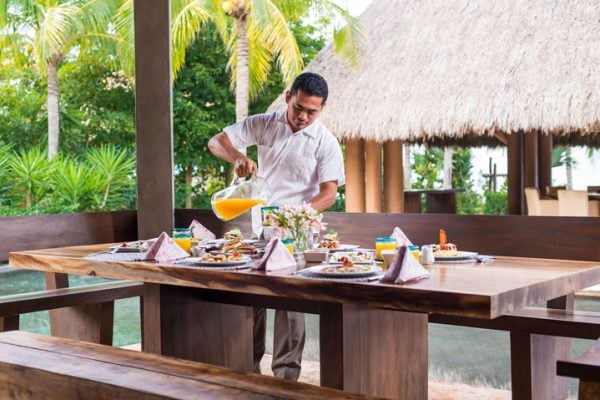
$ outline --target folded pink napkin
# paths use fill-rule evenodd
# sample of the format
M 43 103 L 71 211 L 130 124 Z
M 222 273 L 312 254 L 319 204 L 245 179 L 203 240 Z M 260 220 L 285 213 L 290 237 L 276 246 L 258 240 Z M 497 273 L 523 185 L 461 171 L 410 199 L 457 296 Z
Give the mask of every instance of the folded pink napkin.
M 400 246 L 388 269 L 380 281 L 387 283 L 403 283 L 416 282 L 422 279 L 429 278 L 431 273 L 425 269 L 415 258 L 408 249 L 408 246 Z
M 413 245 L 413 244 L 399 227 L 395 227 L 390 237 L 393 237 L 395 240 L 396 238 L 397 246 L 408 246 Z
M 142 258 L 144 260 L 155 260 L 159 262 L 165 262 L 189 257 L 189 254 L 173 241 L 173 240 L 166 232 L 162 232 L 155 242 L 147 251 Z
M 294 267 L 296 267 L 296 261 L 293 256 L 279 238 L 275 237 L 267 244 L 263 257 L 254 264 L 252 268 L 260 270 L 272 271 Z
M 189 227 L 193 238 L 197 238 L 203 240 L 216 240 L 216 235 L 209 230 L 198 221 L 195 218 L 191 223 Z

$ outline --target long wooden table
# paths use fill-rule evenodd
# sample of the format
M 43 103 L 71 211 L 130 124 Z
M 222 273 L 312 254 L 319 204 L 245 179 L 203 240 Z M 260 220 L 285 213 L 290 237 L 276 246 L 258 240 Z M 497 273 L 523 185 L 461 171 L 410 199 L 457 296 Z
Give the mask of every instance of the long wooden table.
M 495 318 L 515 309 L 567 295 L 600 282 L 600 262 L 501 257 L 489 263 L 455 264 L 435 264 L 428 267 L 432 278 L 413 284 L 403 285 L 304 279 L 292 276 L 292 271 L 273 273 L 249 270 L 222 270 L 145 262 L 89 261 L 83 256 L 106 249 L 108 244 L 10 253 L 9 262 L 11 266 L 49 272 L 88 275 L 145 282 L 143 323 L 146 351 L 201 361 L 247 371 L 252 370 L 252 306 L 263 306 L 320 314 L 321 385 L 381 397 L 409 399 L 427 399 L 428 344 L 427 339 L 427 314 L 431 312 L 488 319 Z

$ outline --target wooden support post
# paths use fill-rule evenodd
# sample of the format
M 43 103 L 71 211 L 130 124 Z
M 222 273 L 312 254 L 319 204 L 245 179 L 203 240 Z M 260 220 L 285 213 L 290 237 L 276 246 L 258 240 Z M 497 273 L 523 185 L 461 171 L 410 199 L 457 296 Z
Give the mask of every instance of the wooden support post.
M 403 145 L 399 139 L 394 141 L 389 141 L 384 143 L 384 169 L 383 167 L 384 183 L 383 187 L 384 195 L 384 212 L 399 213 L 404 212 L 404 199 L 403 176 Z
M 138 211 L 138 235 L 143 238 L 154 237 L 165 231 L 169 232 L 173 229 L 174 207 L 172 117 L 171 51 L 170 42 L 170 1 L 158 0 L 134 1 L 135 43 L 135 80 L 136 124 Z
M 523 164 L 524 187 L 535 187 L 539 188 L 538 171 L 538 132 L 528 132 L 524 134 Z
M 345 141 L 346 159 L 345 158 L 346 182 L 346 212 L 365 212 L 365 164 L 364 143 L 363 139 L 350 139 Z
M 382 197 L 382 170 L 381 144 L 371 141 L 366 141 L 366 165 L 365 169 L 366 185 L 366 191 L 365 208 L 366 212 L 381 213 Z
M 552 156 L 553 140 L 552 135 L 540 132 L 538 134 L 538 181 L 541 194 L 547 194 L 546 192 L 552 185 L 551 177 L 552 163 Z
M 512 215 L 520 215 L 524 213 L 523 178 L 523 170 L 522 166 L 523 158 L 523 134 L 520 132 L 515 132 L 508 135 L 507 167 L 508 193 L 508 212 Z

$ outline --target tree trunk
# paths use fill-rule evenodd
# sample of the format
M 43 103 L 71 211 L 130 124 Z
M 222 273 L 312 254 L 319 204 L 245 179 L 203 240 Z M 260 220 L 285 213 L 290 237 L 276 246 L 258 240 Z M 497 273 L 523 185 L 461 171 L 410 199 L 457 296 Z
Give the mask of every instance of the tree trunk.
M 407 142 L 403 148 L 403 153 L 404 151 L 403 158 L 403 185 L 405 190 L 411 190 L 411 174 L 410 151 L 410 146 Z
M 452 169 L 453 147 L 444 147 L 443 174 L 443 189 L 452 189 Z
M 51 159 L 57 155 L 59 142 L 59 99 L 57 75 L 58 63 L 58 59 L 51 59 L 48 64 L 48 85 L 47 102 L 48 124 L 48 158 Z
M 247 117 L 248 113 L 249 93 L 249 72 L 248 67 L 249 47 L 247 35 L 247 15 L 245 14 L 235 19 L 235 27 L 237 34 L 237 54 L 236 77 L 236 121 L 238 122 Z
M 188 165 L 185 169 L 184 173 L 185 183 L 185 205 L 184 207 L 188 209 L 192 208 L 192 199 L 191 195 L 192 189 L 192 167 Z

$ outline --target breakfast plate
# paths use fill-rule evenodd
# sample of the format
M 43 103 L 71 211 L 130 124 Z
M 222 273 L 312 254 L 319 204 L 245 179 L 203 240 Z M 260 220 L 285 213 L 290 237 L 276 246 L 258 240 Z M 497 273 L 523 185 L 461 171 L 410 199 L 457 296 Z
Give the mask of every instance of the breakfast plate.
M 351 250 L 359 248 L 360 246 L 356 244 L 340 244 L 339 247 L 335 248 L 327 248 L 330 252 L 348 251 Z M 320 248 L 318 244 L 313 247 L 316 249 L 326 248 L 324 247 L 321 247 Z
M 331 263 L 342 263 L 346 260 L 352 261 L 355 264 L 371 264 L 374 259 L 374 255 L 372 251 L 353 251 L 349 252 L 345 251 L 339 251 L 332 254 L 329 261 Z
M 434 255 L 435 261 L 453 261 L 470 259 L 474 258 L 479 254 L 476 252 L 462 251 L 458 251 L 455 255 L 445 254 L 441 255 L 437 255 L 438 252 L 434 252 Z
M 157 239 L 155 238 L 145 240 L 141 240 L 129 242 L 125 242 L 115 246 L 110 247 L 111 252 L 118 253 L 143 252 L 147 251 L 150 247 Z
M 340 265 L 319 265 L 317 266 L 309 267 L 303 270 L 320 276 L 332 278 L 353 278 L 369 276 L 383 271 L 380 266 L 373 265 L 354 265 L 350 267 L 344 267 Z
M 242 255 L 235 259 L 228 258 L 224 260 L 215 261 L 211 260 L 208 260 L 203 257 L 189 257 L 182 261 L 182 263 L 189 264 L 199 265 L 204 266 L 214 266 L 216 267 L 241 265 L 249 262 L 251 259 L 249 256 Z

